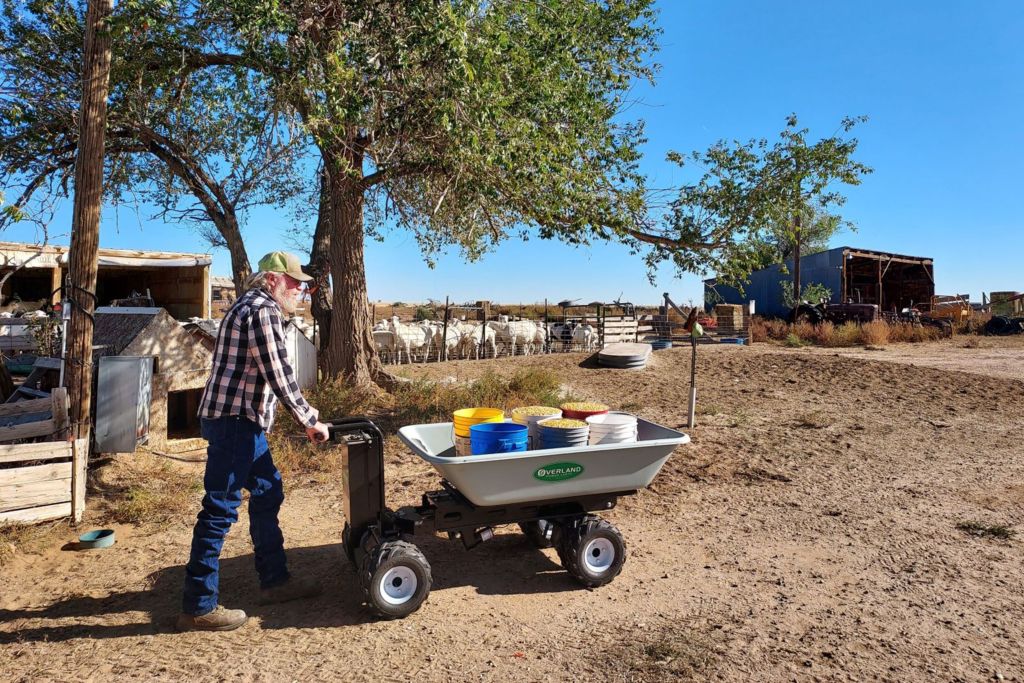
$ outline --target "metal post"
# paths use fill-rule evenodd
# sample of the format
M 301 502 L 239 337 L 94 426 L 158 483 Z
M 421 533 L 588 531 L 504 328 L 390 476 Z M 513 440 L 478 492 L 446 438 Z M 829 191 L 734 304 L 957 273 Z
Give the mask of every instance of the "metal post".
M 548 312 L 548 301 L 545 297 L 544 304 L 544 314 L 545 336 L 545 353 L 550 353 L 551 342 L 550 335 L 550 328 Z
M 696 385 L 697 340 L 697 337 L 691 334 L 692 355 L 691 360 L 691 383 L 689 395 L 688 414 L 688 428 L 693 428 L 695 424 Z
M 443 354 L 443 361 L 448 361 L 447 352 L 447 334 L 449 310 L 449 298 L 447 295 L 444 312 L 442 342 L 441 342 L 443 351 L 439 352 L 439 362 Z

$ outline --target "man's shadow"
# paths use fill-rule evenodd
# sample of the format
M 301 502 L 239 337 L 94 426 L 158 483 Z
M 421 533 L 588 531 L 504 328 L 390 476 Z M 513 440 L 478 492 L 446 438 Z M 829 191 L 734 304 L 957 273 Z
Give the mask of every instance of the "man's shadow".
M 220 577 L 220 602 L 227 607 L 244 609 L 249 615 L 259 618 L 262 629 L 297 628 L 340 628 L 377 619 L 365 604 L 353 565 L 345 556 L 340 543 L 287 549 L 290 572 L 298 576 L 313 576 L 322 583 L 323 593 L 315 598 L 265 606 L 258 604 L 258 587 L 252 554 L 222 559 Z M 148 575 L 149 589 L 115 593 L 102 598 L 72 597 L 39 609 L 0 609 L 0 623 L 21 619 L 65 621 L 48 625 L 38 625 L 13 631 L 0 631 L 0 644 L 28 641 L 63 641 L 81 638 L 99 639 L 151 635 L 174 632 L 174 624 L 181 607 L 184 565 L 173 565 Z M 553 551 L 540 552 L 521 534 L 503 534 L 467 552 L 460 542 L 451 542 L 439 536 L 421 535 L 411 539 L 427 557 L 433 575 L 432 592 L 421 609 L 430 609 L 435 595 L 449 588 L 472 585 L 480 594 L 519 594 L 559 592 L 580 589 L 551 557 Z M 104 616 L 139 612 L 149 616 L 129 623 L 102 624 Z

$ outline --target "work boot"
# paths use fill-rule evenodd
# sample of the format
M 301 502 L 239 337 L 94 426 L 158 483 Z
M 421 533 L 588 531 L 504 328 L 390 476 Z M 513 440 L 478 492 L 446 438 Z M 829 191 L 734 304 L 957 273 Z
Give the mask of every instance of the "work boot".
M 267 588 L 260 588 L 259 603 L 265 605 L 285 602 L 303 598 L 311 597 L 321 594 L 322 586 L 316 580 L 304 577 L 300 578 L 291 576 L 284 583 Z
M 227 631 L 236 629 L 246 623 L 248 618 L 245 612 L 239 609 L 227 609 L 219 604 L 213 611 L 202 615 L 180 614 L 177 620 L 177 630 L 182 631 Z

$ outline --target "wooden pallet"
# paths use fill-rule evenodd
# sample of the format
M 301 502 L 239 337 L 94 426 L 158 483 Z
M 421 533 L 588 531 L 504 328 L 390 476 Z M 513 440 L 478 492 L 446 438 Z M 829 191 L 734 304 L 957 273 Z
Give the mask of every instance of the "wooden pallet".
M 57 388 L 50 397 L 0 405 L 0 442 L 47 436 L 51 436 L 60 440 L 19 444 L 0 444 L 0 523 L 23 523 L 70 517 L 79 522 L 84 510 L 88 438 L 67 441 L 68 427 L 67 393 L 65 388 Z

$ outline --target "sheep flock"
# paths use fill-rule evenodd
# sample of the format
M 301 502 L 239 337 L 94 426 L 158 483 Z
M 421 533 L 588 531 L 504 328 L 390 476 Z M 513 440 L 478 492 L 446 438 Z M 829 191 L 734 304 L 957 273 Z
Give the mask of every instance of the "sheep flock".
M 598 347 L 598 333 L 594 325 L 569 322 L 548 324 L 537 321 L 511 319 L 507 316 L 499 316 L 497 320 L 482 323 L 457 319 L 449 320 L 446 331 L 442 321 L 427 320 L 409 324 L 403 323 L 396 316 L 378 321 L 373 327 L 373 337 L 376 350 L 384 362 L 407 363 L 445 356 L 449 359 L 471 359 L 569 351 L 595 351 Z

